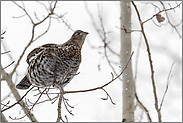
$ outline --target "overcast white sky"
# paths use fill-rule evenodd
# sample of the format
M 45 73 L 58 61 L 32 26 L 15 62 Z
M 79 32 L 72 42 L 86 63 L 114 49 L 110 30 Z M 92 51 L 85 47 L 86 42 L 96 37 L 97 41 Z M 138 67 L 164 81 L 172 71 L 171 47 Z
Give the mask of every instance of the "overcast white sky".
M 181 39 L 173 28 L 167 23 L 166 17 L 165 20 L 160 27 L 155 26 L 151 20 L 145 24 L 145 29 L 151 50 L 154 68 L 155 70 L 155 78 L 159 102 L 162 98 L 166 85 L 168 73 L 173 62 L 175 62 L 172 72 L 172 76 L 168 92 L 165 98 L 162 110 L 162 121 L 180 122 L 182 119 L 182 73 L 181 69 L 182 63 L 182 37 Z M 103 44 L 96 32 L 92 24 L 92 21 L 85 8 L 85 3 L 81 1 L 63 2 L 59 1 L 55 12 L 61 15 L 65 14 L 63 19 L 67 20 L 68 24 L 71 24 L 71 28 L 75 30 L 80 29 L 89 32 L 82 50 L 82 62 L 78 71 L 80 74 L 73 79 L 65 88 L 65 90 L 79 90 L 88 89 L 100 86 L 110 81 L 112 69 L 109 66 L 103 54 L 103 48 L 97 49 L 92 49 L 90 45 L 97 46 L 103 46 Z M 62 106 L 62 116 L 67 115 L 69 121 L 116 121 L 120 122 L 122 119 L 122 85 L 121 81 L 117 80 L 105 88 L 112 98 L 116 105 L 111 104 L 110 100 L 101 100 L 107 96 L 103 91 L 99 90 L 91 92 L 65 95 L 65 97 L 69 99 L 69 103 L 76 107 L 72 109 L 74 116 L 71 115 L 66 111 L 64 106 Z M 1 4 L 1 31 L 6 31 L 3 42 L 5 43 L 13 59 L 16 63 L 20 56 L 20 55 L 30 39 L 32 25 L 29 19 L 25 16 L 21 18 L 12 18 L 23 15 L 24 13 L 21 9 L 11 2 L 2 1 Z M 154 107 L 154 99 L 150 76 L 150 71 L 148 57 L 144 40 L 139 32 L 132 33 L 132 49 L 134 53 L 132 60 L 134 72 L 137 53 L 137 47 L 140 40 L 141 42 L 138 66 L 138 72 L 137 76 L 136 87 L 139 98 L 149 111 L 153 122 L 158 121 L 157 113 Z M 120 51 L 120 30 L 115 26 L 120 27 L 120 5 L 118 1 L 111 2 L 109 1 L 102 2 L 98 1 L 91 1 L 87 3 L 98 27 L 101 28 L 98 16 L 98 5 L 104 21 L 104 25 L 107 31 L 112 32 L 107 35 L 112 49 L 119 53 Z M 31 45 L 27 50 L 17 69 L 19 75 L 16 82 L 17 84 L 22 78 L 26 72 L 27 65 L 26 61 L 26 57 L 29 52 L 39 46 L 48 43 L 55 43 L 59 44 L 63 43 L 69 39 L 73 32 L 66 27 L 61 21 L 53 20 L 49 32 Z M 53 104 L 50 102 L 46 102 L 39 105 L 35 106 L 33 111 L 38 121 L 44 122 L 48 121 L 52 122 L 56 121 L 57 115 L 57 101 Z M 143 21 L 149 18 L 157 12 L 151 4 L 145 4 L 145 2 L 135 2 L 141 14 Z M 37 16 L 41 18 L 47 14 L 44 7 L 35 2 L 25 2 L 26 8 L 35 21 L 33 12 L 36 12 Z M 23 113 L 19 114 L 20 108 L 16 106 L 4 113 L 8 120 L 13 122 L 15 122 L 8 117 L 21 117 Z M 171 20 L 174 24 L 178 24 L 182 18 L 182 9 L 176 9 L 176 12 L 172 11 L 169 13 Z M 132 5 L 132 29 L 140 29 L 138 19 Z M 3 99 L 10 91 L 5 81 L 1 82 L 1 99 Z M 6 66 L 13 61 L 6 55 L 1 55 L 1 62 L 3 66 Z M 46 22 L 36 29 L 36 35 L 38 35 L 45 29 L 48 22 Z M 135 122 L 140 119 L 141 110 L 138 107 L 135 113 Z M 32 95 L 36 92 L 30 92 L 26 98 L 33 102 L 37 99 Z M 109 58 L 118 63 L 120 60 L 109 52 L 110 57 Z M 6 103 L 10 100 L 12 105 L 15 101 L 12 95 L 2 103 Z M 11 72 L 14 66 L 14 64 L 6 69 L 7 73 Z M 120 63 L 114 67 L 119 74 L 120 71 Z M 182 34 L 182 24 L 178 27 L 178 31 Z M 145 113 L 143 113 L 142 121 L 147 121 Z M 162 8 L 161 4 L 158 2 L 154 2 L 154 4 Z M 20 94 L 23 95 L 26 91 L 19 90 Z M 27 117 L 19 121 L 29 121 Z M 1 43 L 1 52 L 5 51 Z M 173 1 L 170 5 L 174 6 L 176 5 Z M 13 76 L 13 80 L 15 81 L 17 77 Z M 100 65 L 100 70 L 99 72 L 98 65 Z M 153 20 L 160 25 L 155 19 Z M 21 5 L 21 2 L 16 2 Z M 164 12 L 162 15 L 165 16 Z

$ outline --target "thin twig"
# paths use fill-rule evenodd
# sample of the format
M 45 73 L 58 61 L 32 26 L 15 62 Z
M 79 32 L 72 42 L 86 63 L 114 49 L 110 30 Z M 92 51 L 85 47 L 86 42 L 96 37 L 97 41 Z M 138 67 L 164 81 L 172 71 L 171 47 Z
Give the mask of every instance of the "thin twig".
M 117 27 L 116 25 L 116 28 L 126 31 L 124 32 L 126 33 L 139 32 L 141 32 L 141 30 L 127 30 L 123 24 L 123 28 Z
M 34 23 L 31 17 L 26 10 L 26 9 L 21 6 L 14 1 L 12 1 L 12 2 L 24 11 L 27 16 L 28 16 L 31 21 L 32 24 L 34 24 Z M 23 2 L 22 1 L 22 3 L 23 3 Z
M 7 106 L 9 107 L 0 111 L 3 112 L 11 108 L 17 104 L 19 104 L 19 103 L 29 92 L 29 91 L 33 89 L 35 87 L 33 87 L 27 91 L 18 101 L 10 106 Z
M 135 97 L 137 101 L 137 102 L 140 106 L 141 108 L 142 106 L 143 110 L 145 110 L 148 120 L 148 122 L 152 122 L 149 112 L 147 109 L 139 99 L 136 91 L 136 85 L 135 88 Z M 137 70 L 138 63 L 138 59 L 140 52 L 140 50 L 141 40 L 140 40 L 138 45 L 137 54 L 135 66 L 135 75 L 134 79 L 135 83 L 137 79 L 137 75 L 138 71 L 137 73 L 138 69 Z
M 112 104 L 115 105 L 116 105 L 112 100 L 111 96 L 109 95 L 107 91 L 103 88 L 102 89 L 107 95 L 107 97 L 106 98 L 102 98 L 103 100 L 107 100 L 108 98 L 109 97 L 111 101 Z
M 2 33 L 1 34 L 1 39 L 4 39 L 4 37 L 2 37 L 2 35 L 4 35 L 6 31 L 5 31 Z
M 85 8 L 91 19 L 94 27 L 95 29 L 98 33 L 97 33 L 103 42 L 103 38 L 101 34 L 99 29 L 98 28 L 98 27 L 95 22 L 93 16 L 88 8 L 88 6 L 86 2 L 85 4 Z M 115 55 L 119 57 L 119 54 L 115 52 L 107 45 L 106 46 L 109 50 L 110 51 Z M 99 18 L 101 18 L 100 16 L 99 14 Z M 100 20 L 101 20 L 102 19 L 100 19 Z M 102 25 L 101 24 L 101 26 L 102 26 Z
M 0 54 L 5 54 L 10 52 L 11 51 L 7 51 Z
M 30 109 L 31 110 L 33 110 L 33 108 L 38 102 L 44 92 L 44 90 L 45 92 L 47 88 L 45 88 L 36 101 Z
M 14 63 L 16 61 L 14 61 L 5 67 L 0 70 L 3 70 L 5 69 Z
M 169 84 L 172 76 L 171 75 L 171 71 L 172 73 L 173 65 L 176 63 L 174 62 L 171 66 L 167 79 L 167 83 L 165 91 L 162 98 L 162 101 L 161 101 L 159 110 L 161 111 L 161 110 L 165 96 L 168 90 Z
M 5 34 L 7 32 L 5 31 L 1 33 L 1 36 Z
M 159 12 L 161 10 L 158 6 L 152 3 L 150 4 L 154 6 L 154 7 L 159 9 Z
M 68 29 L 74 32 L 74 29 L 72 29 L 70 24 L 66 23 L 68 22 L 63 19 L 64 15 L 68 13 L 66 13 L 64 14 L 59 16 L 60 15 L 55 14 L 53 14 L 57 16 L 57 18 L 53 17 L 52 18 L 56 19 L 61 19 L 64 24 L 68 27 Z M 59 21 L 60 20 L 58 20 L 58 21 Z
M 11 17 L 17 19 L 19 18 L 21 18 L 27 15 L 25 14 L 22 15 L 14 17 L 16 16 Z
M 135 91 L 135 96 L 137 101 L 139 104 L 143 109 L 144 110 L 145 110 L 148 120 L 148 122 L 152 122 L 152 120 L 150 116 L 149 111 L 147 109 L 139 99 L 136 92 Z
M 137 54 L 136 59 L 135 66 L 135 70 L 134 81 L 135 83 L 137 79 L 138 67 L 138 61 L 140 52 L 140 48 L 142 40 L 141 41 L 142 37 L 140 34 L 140 38 L 137 51 L 136 54 Z
M 9 101 L 5 104 L 2 103 L 0 104 L 4 106 L 0 109 L 2 110 L 4 107 L 8 107 L 10 106 L 6 106 L 11 102 Z
M 135 87 L 135 92 L 134 90 L 135 94 L 135 97 L 137 101 L 137 102 L 140 106 L 141 108 L 142 106 L 143 110 L 145 110 L 148 120 L 148 122 L 152 122 L 149 112 L 147 109 L 139 99 L 136 91 L 136 85 Z M 135 83 L 137 79 L 137 75 L 138 71 L 137 73 L 138 69 L 137 70 L 138 63 L 138 59 L 140 52 L 140 50 L 141 40 L 140 40 L 138 45 L 137 54 L 135 66 L 135 75 L 134 79 Z M 141 39 L 141 38 L 140 37 L 140 39 Z
M 49 23 L 47 28 L 43 33 L 38 36 L 33 40 L 31 41 L 33 42 L 40 38 L 41 37 L 45 34 L 47 33 L 50 28 L 51 24 L 51 18 L 49 18 Z
M 50 15 L 54 14 L 54 11 L 56 7 L 57 1 L 56 1 L 54 5 L 54 6 L 49 14 L 41 21 L 37 23 L 34 24 L 37 25 L 38 25 L 45 21 L 46 19 L 50 17 Z
M 11 97 L 9 96 L 13 93 L 11 92 L 10 91 L 7 95 L 7 96 L 5 96 L 2 100 L 1 98 L 1 102 L 2 102 L 8 98 L 9 97 Z
M 117 76 L 117 73 L 112 65 L 110 60 L 109 59 L 108 55 L 107 54 L 107 49 L 109 49 L 109 51 L 110 51 L 115 55 L 119 57 L 119 54 L 118 54 L 111 49 L 107 43 L 106 39 L 107 41 L 107 34 L 106 36 L 107 32 L 105 30 L 103 23 L 103 18 L 101 17 L 101 13 L 100 12 L 98 7 L 98 9 L 99 13 L 98 11 L 99 15 L 100 22 L 101 28 L 101 30 L 97 27 L 92 14 L 91 13 L 88 8 L 87 3 L 85 3 L 85 8 L 91 19 L 92 19 L 93 25 L 95 29 L 98 33 L 96 33 L 100 36 L 102 43 L 103 41 L 104 47 L 103 45 L 104 50 L 104 54 L 109 65 L 113 71 L 116 76 Z M 122 80 L 120 77 L 118 78 L 121 80 Z
M 41 1 L 35 1 L 42 5 L 45 9 L 45 11 L 46 9 L 49 14 L 49 11 L 47 10 L 49 10 L 46 5 L 40 2 Z

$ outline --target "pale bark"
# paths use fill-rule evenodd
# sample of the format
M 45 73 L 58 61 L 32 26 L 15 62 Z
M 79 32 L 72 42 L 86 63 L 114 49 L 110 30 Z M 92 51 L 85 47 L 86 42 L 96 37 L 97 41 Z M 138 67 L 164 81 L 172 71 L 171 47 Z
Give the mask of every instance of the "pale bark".
M 6 81 L 8 85 L 11 90 L 11 91 L 14 96 L 17 102 L 18 101 L 22 98 L 21 97 L 20 94 L 18 92 L 16 88 L 15 90 L 15 85 L 12 81 L 12 77 L 3 70 L 1 70 L 2 79 L 6 80 Z M 29 108 L 28 108 L 23 100 L 22 99 L 19 103 L 22 108 L 24 112 L 27 116 L 32 122 L 35 121 L 33 122 L 38 122 L 34 115 L 30 112 Z
M 134 96 L 135 98 L 134 91 L 134 83 L 132 67 L 131 60 L 127 68 L 122 75 L 123 79 L 123 95 L 123 121 L 128 122 L 134 122 Z M 121 45 L 120 58 L 122 69 L 125 66 L 130 56 L 131 52 L 131 33 L 127 33 L 123 30 L 121 30 Z M 122 1 L 120 2 L 121 10 L 121 28 L 124 28 L 129 31 L 131 30 L 131 3 L 128 1 Z
M 7 122 L 7 120 L 3 113 L 1 111 L 1 122 Z

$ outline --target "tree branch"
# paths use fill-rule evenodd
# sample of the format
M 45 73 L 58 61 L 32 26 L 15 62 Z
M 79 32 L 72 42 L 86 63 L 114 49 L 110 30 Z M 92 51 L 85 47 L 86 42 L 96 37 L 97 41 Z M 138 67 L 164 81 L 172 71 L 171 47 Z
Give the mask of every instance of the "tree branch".
M 157 112 L 159 120 L 160 123 L 161 121 L 161 112 L 159 110 L 158 106 L 158 102 L 156 88 L 154 77 L 154 70 L 152 61 L 150 49 L 147 38 L 145 34 L 144 27 L 143 26 L 144 22 L 142 23 L 141 17 L 136 5 L 135 4 L 132 0 L 132 5 L 133 5 L 137 13 L 137 14 L 140 24 L 143 36 L 145 40 L 146 48 L 147 46 L 147 51 L 149 59 L 150 66 L 151 72 L 151 77 L 153 89 L 154 98 L 155 102 L 155 108 Z
M 135 96 L 137 101 L 141 108 L 142 106 L 143 110 L 145 110 L 148 120 L 148 122 L 152 122 L 152 120 L 150 116 L 149 111 L 147 109 L 139 99 L 136 92 L 135 91 Z

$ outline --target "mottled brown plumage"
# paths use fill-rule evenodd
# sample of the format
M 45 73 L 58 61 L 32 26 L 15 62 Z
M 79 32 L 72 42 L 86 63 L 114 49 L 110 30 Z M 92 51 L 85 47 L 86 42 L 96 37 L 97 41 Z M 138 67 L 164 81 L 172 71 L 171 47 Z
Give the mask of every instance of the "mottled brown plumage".
M 28 64 L 27 73 L 25 76 L 16 87 L 16 88 L 21 89 L 27 89 L 32 85 L 39 87 L 46 87 L 55 83 L 56 83 L 60 86 L 63 87 L 71 81 L 79 68 L 79 66 L 81 62 L 81 49 L 86 37 L 88 33 L 80 30 L 77 30 L 68 41 L 63 44 L 57 45 L 59 44 L 46 44 L 32 50 L 28 55 L 26 60 Z

